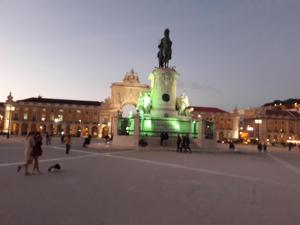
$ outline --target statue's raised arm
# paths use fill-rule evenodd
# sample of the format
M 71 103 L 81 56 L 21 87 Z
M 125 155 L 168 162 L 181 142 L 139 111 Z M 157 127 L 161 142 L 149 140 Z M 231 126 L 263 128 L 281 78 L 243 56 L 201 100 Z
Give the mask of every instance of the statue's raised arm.
M 157 55 L 157 56 L 159 60 L 159 67 L 162 68 L 167 68 L 172 55 L 172 41 L 170 40 L 169 33 L 170 33 L 169 29 L 165 29 L 164 34 L 164 36 L 161 40 L 160 44 L 158 45 L 159 51 Z

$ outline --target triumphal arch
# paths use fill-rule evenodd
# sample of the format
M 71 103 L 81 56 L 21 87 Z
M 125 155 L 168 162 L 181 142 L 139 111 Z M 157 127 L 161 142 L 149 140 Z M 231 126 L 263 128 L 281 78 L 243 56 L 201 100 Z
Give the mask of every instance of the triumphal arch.
M 149 85 L 141 84 L 138 76 L 136 72 L 132 69 L 124 75 L 122 82 L 116 82 L 111 85 L 111 96 L 106 99 L 101 106 L 100 115 L 100 133 L 102 137 L 104 137 L 112 132 L 113 122 L 113 117 L 119 114 L 123 114 L 125 111 L 132 110 L 128 113 L 135 113 L 139 96 L 145 92 L 149 91 Z

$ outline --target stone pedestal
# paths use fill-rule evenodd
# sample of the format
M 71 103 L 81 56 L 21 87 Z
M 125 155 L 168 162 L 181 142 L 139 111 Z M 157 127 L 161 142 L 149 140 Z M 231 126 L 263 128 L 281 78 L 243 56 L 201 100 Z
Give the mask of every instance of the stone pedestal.
M 151 82 L 151 103 L 152 101 L 151 113 L 150 113 L 152 117 L 160 118 L 169 117 L 177 117 L 178 113 L 176 110 L 176 82 L 179 76 L 175 69 L 169 68 L 157 68 L 149 75 L 149 79 Z

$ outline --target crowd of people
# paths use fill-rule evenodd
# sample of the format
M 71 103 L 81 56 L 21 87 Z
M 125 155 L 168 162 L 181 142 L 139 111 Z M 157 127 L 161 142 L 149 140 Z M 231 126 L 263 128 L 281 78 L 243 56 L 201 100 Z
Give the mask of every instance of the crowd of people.
M 177 152 L 192 152 L 190 146 L 190 139 L 188 134 L 183 135 L 179 134 L 177 134 Z M 160 137 L 160 145 L 163 146 L 167 146 L 168 142 L 169 136 L 167 132 L 161 132 Z
M 258 151 L 261 152 L 267 152 L 267 144 L 265 143 L 262 144 L 261 142 L 258 142 L 257 147 Z
M 192 153 L 190 146 L 190 139 L 188 134 L 181 136 L 183 135 L 179 134 L 177 136 L 177 150 L 175 151 L 180 152 L 187 152 Z
M 169 136 L 167 132 L 161 132 L 160 137 L 160 145 L 163 146 L 167 146 L 167 141 L 168 143 Z

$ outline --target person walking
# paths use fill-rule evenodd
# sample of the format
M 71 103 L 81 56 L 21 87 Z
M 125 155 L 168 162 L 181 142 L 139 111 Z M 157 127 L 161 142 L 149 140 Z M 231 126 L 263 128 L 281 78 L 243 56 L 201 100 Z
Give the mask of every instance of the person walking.
M 160 146 L 163 146 L 164 136 L 164 132 L 161 132 L 160 137 Z
M 33 132 L 30 132 L 27 136 L 25 140 L 24 147 L 24 159 L 25 163 L 17 167 L 17 171 L 20 172 L 20 171 L 23 167 L 25 171 L 24 175 L 30 175 L 29 171 L 28 173 L 28 168 L 31 163 L 32 165 L 33 157 L 32 158 L 31 154 L 35 145 L 34 134 Z
M 267 152 L 267 144 L 265 142 L 263 145 L 263 151 L 266 152 Z
M 182 152 L 182 146 L 181 145 L 182 139 L 180 134 L 178 134 L 177 137 L 177 148 L 176 152 Z
M 190 141 L 189 134 L 187 134 L 186 137 L 186 144 L 185 142 L 186 151 L 188 148 L 190 154 L 191 153 L 192 153 L 190 146 Z
M 61 144 L 65 143 L 64 142 L 65 136 L 63 132 L 61 135 Z
M 67 135 L 65 142 L 66 146 L 66 154 L 69 154 L 71 147 L 71 135 L 69 135 L 71 134 Z
M 169 136 L 167 132 L 165 132 L 163 136 L 164 142 L 164 146 L 167 146 L 167 144 Z
M 85 148 L 90 144 L 92 136 L 90 135 L 92 134 L 88 134 L 88 136 L 86 136 L 84 140 L 83 147 Z M 106 139 L 106 144 L 108 144 L 109 140 L 109 136 L 107 135 L 108 136 L 104 138 Z
M 294 145 L 290 142 L 289 144 L 288 142 L 288 150 L 291 151 L 293 146 Z
M 182 152 L 187 152 L 186 143 L 186 137 L 185 134 L 182 138 L 182 143 L 181 147 L 184 151 Z
M 258 141 L 257 148 L 259 152 L 262 152 L 262 144 L 259 142 Z
M 51 137 L 47 131 L 46 134 L 46 145 L 51 145 Z
M 38 159 L 42 154 L 42 147 L 41 149 L 42 143 L 42 137 L 40 133 L 38 132 L 37 132 L 34 137 L 35 143 L 35 147 L 34 145 L 33 150 L 31 154 L 31 155 L 33 158 L 33 168 L 32 173 L 34 174 L 36 170 L 38 173 L 42 173 L 41 172 L 39 168 L 39 164 Z
M 229 149 L 234 151 L 235 150 L 235 146 L 233 142 L 231 140 L 229 143 Z

